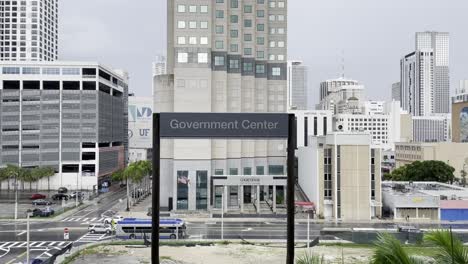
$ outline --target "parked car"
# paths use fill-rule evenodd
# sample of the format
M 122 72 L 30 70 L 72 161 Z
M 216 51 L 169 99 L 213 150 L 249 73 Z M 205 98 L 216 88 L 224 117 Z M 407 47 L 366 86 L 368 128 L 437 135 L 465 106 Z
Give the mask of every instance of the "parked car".
M 42 199 L 39 199 L 35 200 L 31 203 L 36 206 L 39 205 L 49 205 L 53 204 L 49 201 Z
M 91 224 L 88 226 L 88 230 L 91 234 L 98 233 L 102 233 L 111 234 L 112 232 L 112 228 L 111 226 L 107 224 L 102 224 L 98 223 L 96 224 Z
M 66 194 L 62 193 L 56 193 L 58 194 L 54 194 L 52 197 L 53 200 L 68 200 L 69 198 L 70 197 Z
M 33 217 L 37 216 L 42 217 L 47 217 L 55 214 L 55 212 L 54 210 L 50 208 L 41 209 L 35 208 L 37 209 L 32 210 L 32 215 Z
M 415 233 L 420 233 L 423 231 L 418 228 L 413 226 L 397 226 L 397 230 L 398 232 Z
M 30 198 L 31 200 L 44 199 L 46 198 L 46 195 L 41 194 L 37 193 L 36 194 L 32 194 Z
M 103 220 L 104 224 L 111 224 L 111 223 L 113 219 L 116 223 L 124 219 L 124 217 L 117 215 L 115 215 L 111 217 L 107 217 Z
M 58 193 L 67 193 L 68 191 L 68 189 L 64 187 L 60 187 L 58 190 Z

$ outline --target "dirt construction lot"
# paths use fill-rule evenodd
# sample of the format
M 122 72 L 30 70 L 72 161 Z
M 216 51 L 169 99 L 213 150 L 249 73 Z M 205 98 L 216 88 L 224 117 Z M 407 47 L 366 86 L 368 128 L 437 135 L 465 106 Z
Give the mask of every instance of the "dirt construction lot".
M 185 247 L 174 247 L 162 246 L 160 249 L 161 263 L 173 264 L 237 264 L 241 263 L 250 264 L 272 264 L 276 263 L 281 264 L 285 263 L 286 250 L 284 248 L 272 246 L 258 246 L 234 244 L 228 245 L 203 246 Z M 109 263 L 124 263 L 133 264 L 150 263 L 150 249 L 146 248 L 131 246 L 103 246 L 89 250 L 70 263 L 98 263 L 102 264 Z M 323 256 L 330 263 L 368 263 L 370 257 L 372 253 L 371 249 L 363 248 L 344 248 L 336 246 L 319 246 L 311 249 L 312 253 Z M 296 249 L 296 256 L 306 253 L 306 249 Z M 344 256 L 344 261 L 341 260 L 342 256 Z

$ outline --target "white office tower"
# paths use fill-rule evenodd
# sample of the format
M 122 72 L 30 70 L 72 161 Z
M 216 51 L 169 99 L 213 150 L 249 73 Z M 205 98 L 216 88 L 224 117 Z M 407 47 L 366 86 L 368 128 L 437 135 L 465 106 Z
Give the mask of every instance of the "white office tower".
M 152 70 L 153 76 L 162 75 L 166 74 L 167 72 L 167 67 L 166 58 L 163 56 L 157 56 L 155 62 L 153 62 L 152 66 Z
M 287 75 L 288 91 L 288 110 L 304 110 L 308 109 L 308 100 L 307 77 L 308 72 L 306 65 L 305 67 L 301 61 L 288 61 Z
M 0 45 L 0 61 L 52 61 L 57 60 L 58 54 L 58 0 L 25 0 L 21 1 L 0 1 L 0 30 L 1 34 Z
M 416 35 L 416 50 L 404 57 L 401 61 L 401 105 L 403 109 L 409 111 L 409 113 L 415 116 L 420 116 L 429 115 L 435 113 L 449 113 L 449 105 L 450 101 L 449 96 L 450 89 L 449 74 L 449 34 L 444 32 L 418 32 Z
M 451 140 L 451 114 L 434 114 L 427 116 L 413 116 L 413 142 L 447 142 Z
M 168 0 L 167 75 L 156 76 L 154 80 L 154 112 L 261 113 L 284 113 L 287 109 L 287 33 L 287 1 L 256 1 Z M 278 197 L 277 203 L 284 203 L 284 188 L 273 175 L 286 175 L 286 140 L 166 139 L 162 139 L 161 147 L 161 206 L 176 210 L 209 210 L 216 207 L 219 211 L 224 198 L 225 209 L 243 211 L 276 211 L 276 203 L 271 201 Z M 229 177 L 233 175 L 243 175 L 247 179 L 255 180 L 258 185 L 233 184 Z M 216 175 L 218 183 L 224 180 L 225 184 L 213 186 L 212 180 Z M 267 201 L 274 206 L 269 208 Z
M 325 81 L 320 84 L 320 101 L 321 101 L 331 93 L 343 86 L 350 85 L 360 85 L 358 81 L 342 78 L 337 78 L 339 79 L 335 79 L 327 80 Z

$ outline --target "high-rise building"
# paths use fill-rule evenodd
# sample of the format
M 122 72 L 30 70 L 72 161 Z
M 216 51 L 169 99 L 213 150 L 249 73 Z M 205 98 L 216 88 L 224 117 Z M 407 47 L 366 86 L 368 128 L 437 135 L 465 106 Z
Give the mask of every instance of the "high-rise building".
M 452 99 L 452 138 L 453 142 L 468 142 L 468 80 L 460 80 L 460 86 L 455 95 Z
M 331 110 L 334 114 L 345 113 L 362 113 L 364 105 L 365 95 L 365 89 L 364 85 L 361 85 L 354 81 L 344 81 L 339 79 L 335 80 L 322 82 L 321 86 L 321 90 L 326 95 L 319 103 L 316 107 L 317 110 Z
M 256 1 L 168 0 L 167 75 L 156 76 L 154 80 L 154 112 L 283 112 L 287 112 L 287 1 Z M 161 190 L 161 206 L 180 210 L 204 210 L 221 207 L 223 197 L 229 210 L 248 210 L 254 202 L 259 203 L 255 210 L 259 211 L 268 208 L 267 201 L 273 201 L 271 210 L 276 211 L 276 203 L 284 203 L 284 178 L 277 176 L 286 174 L 286 142 L 282 140 L 226 140 L 222 139 L 184 140 L 168 140 L 161 141 L 161 184 L 167 187 Z M 237 174 L 256 179 L 257 185 L 244 185 L 228 178 L 237 179 Z
M 288 81 L 288 102 L 287 102 L 289 110 L 304 110 L 308 109 L 308 100 L 307 77 L 308 72 L 306 65 L 305 67 L 301 61 L 288 61 L 287 77 Z
M 320 87 L 320 101 L 327 97 L 330 93 L 334 92 L 343 86 L 356 86 L 361 84 L 357 81 L 343 78 L 337 78 L 339 79 L 334 79 L 328 80 L 321 82 Z
M 141 160 L 151 160 L 152 156 L 152 134 L 153 98 L 149 97 L 143 97 L 129 96 L 128 105 L 128 120 L 129 154 L 129 161 L 133 162 Z
M 434 115 L 420 116 L 412 116 L 413 130 L 413 142 L 446 142 L 451 140 L 451 114 L 432 114 Z
M 372 146 L 369 134 L 357 132 L 336 132 L 323 136 L 315 137 L 311 136 L 309 147 L 298 148 L 298 181 L 302 189 L 316 208 L 316 214 L 321 218 L 332 220 L 367 220 L 381 216 L 382 204 L 381 183 L 381 150 Z
M 24 0 L 22 1 L 0 1 L 0 29 L 1 33 L 0 46 L 0 61 L 53 61 L 57 59 L 58 55 L 58 0 Z
M 167 67 L 166 58 L 163 56 L 158 56 L 157 55 L 155 63 L 154 61 L 152 65 L 152 70 L 153 76 L 162 75 L 166 74 L 167 72 Z
M 401 91 L 400 82 L 397 82 L 392 84 L 392 100 L 397 101 L 401 101 Z
M 401 75 L 400 86 L 401 106 L 411 114 L 416 116 L 429 115 L 435 113 L 449 113 L 450 108 L 449 103 L 450 82 L 449 79 L 449 34 L 445 32 L 416 32 L 415 51 L 405 56 L 401 61 Z
M 127 159 L 128 145 L 128 119 L 127 115 L 128 89 L 128 76 L 124 72 L 105 67 L 97 63 L 81 62 L 54 62 L 0 62 L 0 128 L 2 132 L 0 139 L 0 167 L 10 164 L 15 164 L 25 168 L 44 167 L 53 167 L 56 172 L 55 176 L 38 182 L 38 190 L 55 189 L 59 188 L 96 190 L 104 181 L 108 181 L 112 173 L 124 167 Z

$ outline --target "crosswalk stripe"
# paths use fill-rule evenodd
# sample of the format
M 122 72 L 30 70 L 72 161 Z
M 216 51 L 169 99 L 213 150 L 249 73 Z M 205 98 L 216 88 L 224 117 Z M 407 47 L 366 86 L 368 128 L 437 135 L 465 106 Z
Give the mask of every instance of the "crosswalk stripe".
M 60 246 L 61 246 L 66 242 L 64 241 L 63 241 L 58 244 Z
M 40 247 L 41 247 L 48 242 L 41 242 L 35 246 Z
M 90 222 L 92 222 L 96 220 L 98 218 L 94 218 L 90 219 Z
M 27 246 L 27 242 L 23 242 L 23 243 L 17 246 L 18 247 L 26 247 Z
M 51 242 L 51 244 L 50 242 L 48 246 L 52 246 L 56 243 L 58 242 Z
M 34 247 L 39 243 L 41 242 L 39 242 L 33 242 L 29 245 L 32 247 Z

